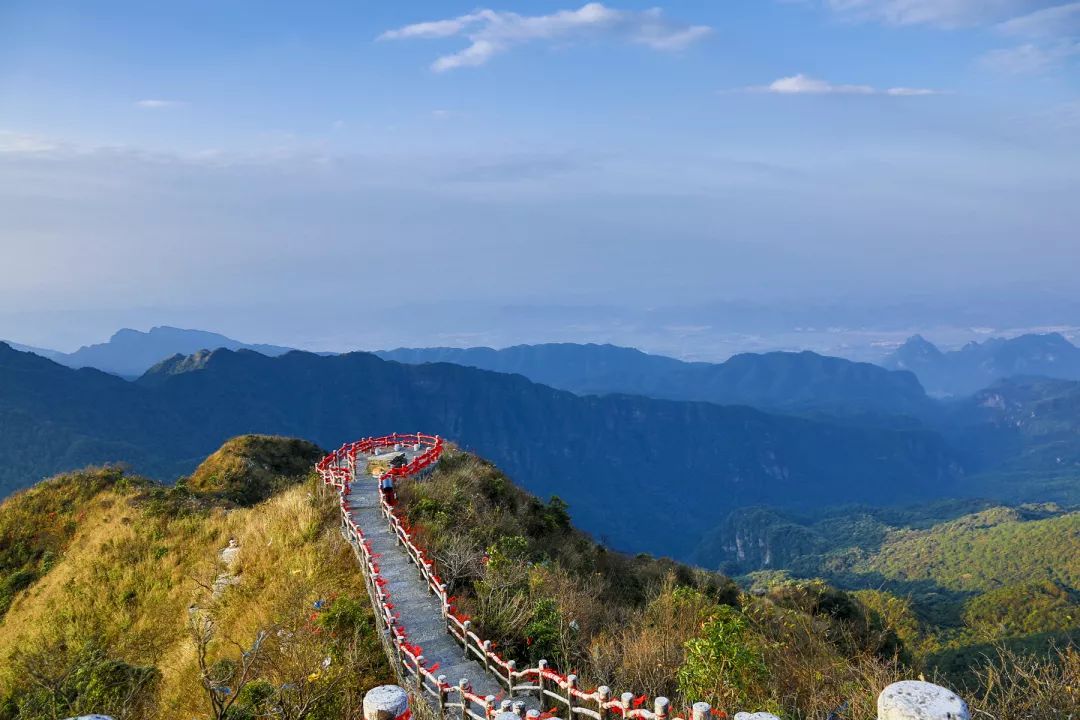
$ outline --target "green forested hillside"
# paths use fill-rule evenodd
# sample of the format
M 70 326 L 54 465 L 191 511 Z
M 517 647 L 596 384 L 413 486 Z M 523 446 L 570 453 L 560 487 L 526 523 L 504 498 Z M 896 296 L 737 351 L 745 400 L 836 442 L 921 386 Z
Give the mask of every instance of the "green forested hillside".
M 767 586 L 785 577 L 823 578 L 844 588 L 863 591 L 862 598 L 892 620 L 903 638 L 938 668 L 958 672 L 993 649 L 993 643 L 1006 642 L 1011 646 L 1044 651 L 1051 645 L 1080 641 L 1080 513 L 1051 504 L 1004 507 L 977 501 L 952 502 L 902 510 L 847 508 L 826 513 L 822 518 L 802 519 L 771 511 L 735 512 L 707 537 L 697 551 L 701 563 L 735 573 L 747 573 L 747 582 Z
M 877 551 L 853 563 L 849 571 L 855 574 L 872 574 L 893 582 L 933 582 L 946 589 L 965 592 L 994 590 L 1010 584 L 1029 581 L 1048 581 L 1080 588 L 1080 512 L 1054 514 L 1054 510 L 1022 509 L 999 507 L 963 517 L 925 530 L 897 530 L 888 536 Z

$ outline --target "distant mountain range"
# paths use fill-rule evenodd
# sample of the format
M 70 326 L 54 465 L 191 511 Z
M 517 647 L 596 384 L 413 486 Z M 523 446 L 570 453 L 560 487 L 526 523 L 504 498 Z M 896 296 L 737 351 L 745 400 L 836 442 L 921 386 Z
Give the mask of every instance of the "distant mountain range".
M 287 353 L 291 348 L 265 344 L 251 344 L 241 342 L 220 334 L 206 331 L 160 326 L 145 332 L 124 328 L 115 333 L 107 342 L 84 346 L 71 353 L 10 343 L 16 349 L 32 352 L 72 368 L 90 367 L 127 378 L 136 378 L 159 361 L 178 353 L 191 354 L 204 349 L 228 348 L 232 350 L 247 349 L 271 356 Z
M 619 395 L 582 397 L 509 375 L 449 364 L 403 365 L 360 352 L 328 357 L 295 351 L 275 358 L 251 351 L 218 350 L 170 358 L 133 383 L 92 369 L 71 370 L 47 359 L 0 344 L 0 491 L 6 493 L 58 471 L 91 463 L 122 460 L 149 474 L 167 479 L 191 471 L 198 460 L 231 436 L 253 432 L 304 437 L 325 447 L 390 429 L 436 432 L 486 454 L 540 496 L 558 494 L 570 503 L 574 520 L 617 547 L 688 556 L 701 532 L 732 507 L 761 504 L 812 507 L 848 502 L 881 503 L 905 502 L 952 493 L 963 475 L 958 459 L 937 434 L 924 430 L 899 430 L 769 414 L 750 408 Z
M 926 419 L 936 407 L 927 396 L 956 397 L 968 396 L 1004 378 L 1018 375 L 1080 380 L 1080 350 L 1061 335 L 1053 333 L 971 343 L 959 350 L 944 352 L 920 336 L 914 336 L 881 362 L 880 366 L 806 352 L 777 352 L 735 355 L 723 363 L 690 362 L 611 345 L 561 343 L 525 345 L 503 348 L 403 348 L 375 352 L 382 358 L 409 364 L 445 362 L 498 372 L 521 374 L 533 381 L 580 394 L 633 394 L 661 399 L 706 401 L 721 404 L 741 404 L 776 412 L 884 419 L 905 416 Z M 269 356 L 279 356 L 293 349 L 277 345 L 245 343 L 214 332 L 161 326 L 145 332 L 129 329 L 118 330 L 107 342 L 85 346 L 72 353 L 10 343 L 16 349 L 32 352 L 73 368 L 91 367 L 133 380 L 164 359 L 213 349 L 250 350 Z
M 746 405 L 766 410 L 793 413 L 814 412 L 845 416 L 858 415 L 925 416 L 934 406 L 912 373 L 889 371 L 877 366 L 808 352 L 791 353 L 739 354 L 722 363 L 685 362 L 628 348 L 593 344 L 543 344 L 516 346 L 500 350 L 488 348 L 404 348 L 376 353 L 382 358 L 407 363 L 445 362 L 499 372 L 520 374 L 534 381 L 579 394 L 631 394 L 664 399 L 705 401 L 727 405 Z
M 883 368 L 912 371 L 930 394 L 938 396 L 963 396 L 970 395 L 1004 378 L 1015 376 L 1042 376 L 1061 379 L 1080 380 L 1080 350 L 1059 333 L 1028 334 L 1009 339 L 996 338 L 980 343 L 970 343 L 959 350 L 944 352 L 919 335 L 914 336 L 882 362 Z

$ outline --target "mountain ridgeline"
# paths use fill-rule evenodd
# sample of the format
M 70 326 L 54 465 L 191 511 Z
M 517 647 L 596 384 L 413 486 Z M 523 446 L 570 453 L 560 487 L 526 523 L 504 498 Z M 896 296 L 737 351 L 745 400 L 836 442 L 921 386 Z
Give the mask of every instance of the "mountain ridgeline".
M 90 367 L 123 377 L 136 378 L 163 359 L 176 354 L 192 354 L 205 349 L 225 348 L 234 350 L 249 349 L 272 357 L 288 352 L 291 348 L 265 344 L 252 344 L 241 342 L 217 333 L 199 330 L 160 326 L 145 332 L 126 328 L 118 331 L 106 342 L 84 346 L 71 353 L 11 344 L 14 348 L 33 352 L 72 368 Z
M 326 447 L 389 428 L 425 429 L 477 449 L 518 476 L 532 493 L 564 497 L 581 527 L 619 548 L 687 556 L 701 534 L 723 510 L 754 504 L 815 507 L 847 502 L 894 503 L 951 493 L 963 474 L 956 456 L 936 433 L 918 429 L 892 429 L 770 414 L 753 409 L 619 395 L 582 397 L 509 375 L 449 364 L 403 365 L 360 352 L 326 357 L 296 351 L 272 358 L 255 352 L 220 350 L 161 363 L 134 383 L 94 370 L 74 370 L 0 344 L 0 422 L 4 431 L 0 460 L 7 492 L 50 473 L 91 463 L 125 461 L 139 471 L 166 478 L 186 473 L 226 438 L 251 432 L 304 437 Z
M 488 348 L 404 348 L 376 353 L 382 358 L 410 364 L 445 362 L 505 373 L 519 373 L 533 381 L 580 394 L 632 394 L 663 399 L 703 401 L 726 405 L 746 405 L 766 410 L 797 413 L 824 413 L 833 415 L 926 416 L 934 406 L 913 374 L 905 371 L 891 372 L 877 366 L 808 352 L 791 353 L 739 354 L 722 363 L 687 362 L 612 345 L 566 344 L 519 345 L 499 350 Z
M 921 336 L 915 335 L 882 362 L 887 369 L 912 371 L 916 375 L 931 395 L 957 397 L 970 395 L 1003 379 L 1015 376 L 1041 376 L 1059 379 L 1080 380 L 1080 350 L 1059 333 L 1028 334 L 1009 339 L 995 338 L 982 343 L 970 343 L 955 351 L 943 352 Z

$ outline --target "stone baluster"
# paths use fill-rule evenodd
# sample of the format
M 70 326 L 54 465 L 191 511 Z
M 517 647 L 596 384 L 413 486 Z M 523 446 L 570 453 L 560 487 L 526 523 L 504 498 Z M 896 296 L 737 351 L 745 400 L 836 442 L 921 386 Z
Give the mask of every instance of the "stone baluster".
M 601 720 L 608 720 L 609 716 L 609 711 L 605 706 L 606 703 L 610 701 L 611 691 L 609 687 L 605 685 L 603 685 L 597 688 L 598 700 L 598 713 Z
M 537 681 L 538 689 L 538 697 L 541 708 L 545 706 L 546 700 L 544 689 L 545 687 L 545 679 L 544 674 L 547 668 L 547 661 L 541 658 L 538 662 L 538 677 Z
M 466 697 L 465 693 L 470 690 L 470 685 L 468 679 L 464 678 L 460 678 L 458 686 L 458 690 L 461 701 L 461 711 L 460 720 L 469 720 L 468 709 L 469 701 Z
M 946 688 L 923 681 L 900 681 L 887 686 L 878 699 L 878 720 L 970 720 L 970 712 L 965 702 L 954 693 Z
M 375 687 L 368 691 L 363 700 L 363 720 L 396 720 L 409 713 L 408 696 L 405 690 L 400 687 L 392 685 L 384 685 Z
M 574 720 L 574 707 L 575 701 L 573 692 L 576 687 L 578 677 L 572 673 L 566 677 L 566 684 L 567 720 Z
M 623 718 L 627 718 L 629 713 L 632 708 L 633 699 L 634 699 L 633 693 L 629 692 L 625 692 L 621 694 L 622 716 Z M 698 720 L 696 717 L 694 720 Z
M 668 698 L 660 696 L 654 699 L 654 711 L 656 720 L 667 720 L 669 713 L 670 702 Z
M 701 702 L 693 703 L 692 710 L 692 720 L 709 720 L 711 709 L 710 703 Z
M 445 674 L 437 676 L 438 690 L 438 708 L 440 720 L 444 719 L 446 714 L 449 691 L 449 688 Z

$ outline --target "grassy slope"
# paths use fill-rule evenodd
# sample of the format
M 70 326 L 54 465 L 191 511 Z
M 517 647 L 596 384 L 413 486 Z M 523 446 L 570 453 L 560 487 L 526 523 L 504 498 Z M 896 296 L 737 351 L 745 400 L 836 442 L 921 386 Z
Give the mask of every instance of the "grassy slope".
M 225 638 L 247 646 L 261 629 L 309 638 L 312 664 L 291 656 L 292 664 L 272 663 L 260 668 L 260 676 L 276 684 L 320 671 L 318 660 L 340 653 L 342 640 L 313 632 L 309 621 L 314 601 L 331 597 L 357 599 L 370 626 L 365 591 L 350 550 L 336 531 L 336 507 L 331 497 L 319 498 L 313 481 L 294 483 L 265 501 L 246 508 L 216 499 L 206 500 L 183 490 L 166 491 L 142 481 L 132 481 L 117 471 L 97 470 L 52 479 L 0 504 L 0 528 L 28 518 L 50 517 L 47 507 L 65 507 L 42 532 L 21 538 L 42 577 L 18 593 L 0 624 L 0 699 L 8 698 L 7 714 L 13 712 L 12 700 L 28 693 L 27 672 L 43 656 L 67 657 L 88 643 L 107 650 L 108 658 L 158 669 L 161 678 L 155 695 L 127 716 L 179 720 L 207 714 L 207 701 L 201 691 L 194 646 L 187 631 L 190 605 L 198 602 L 217 622 L 217 640 L 210 646 L 212 657 L 235 658 L 239 652 Z M 364 688 L 389 676 L 379 643 L 370 633 L 361 639 L 349 691 L 338 699 L 355 702 Z M 238 541 L 237 584 L 228 587 L 218 602 L 211 599 L 209 588 L 225 568 L 218 555 L 232 537 Z M 239 441 L 240 448 L 287 450 L 293 441 Z M 80 706 L 78 700 L 59 711 L 74 714 L 108 709 Z M 262 465 L 258 451 L 248 457 L 253 467 Z M 10 575 L 14 562 L 0 569 L 0 573 Z M 28 711 L 18 717 L 45 717 Z M 226 452 L 234 461 L 244 453 Z M 242 484 L 241 475 L 232 475 L 233 483 Z M 321 679 L 331 683 L 332 670 Z

